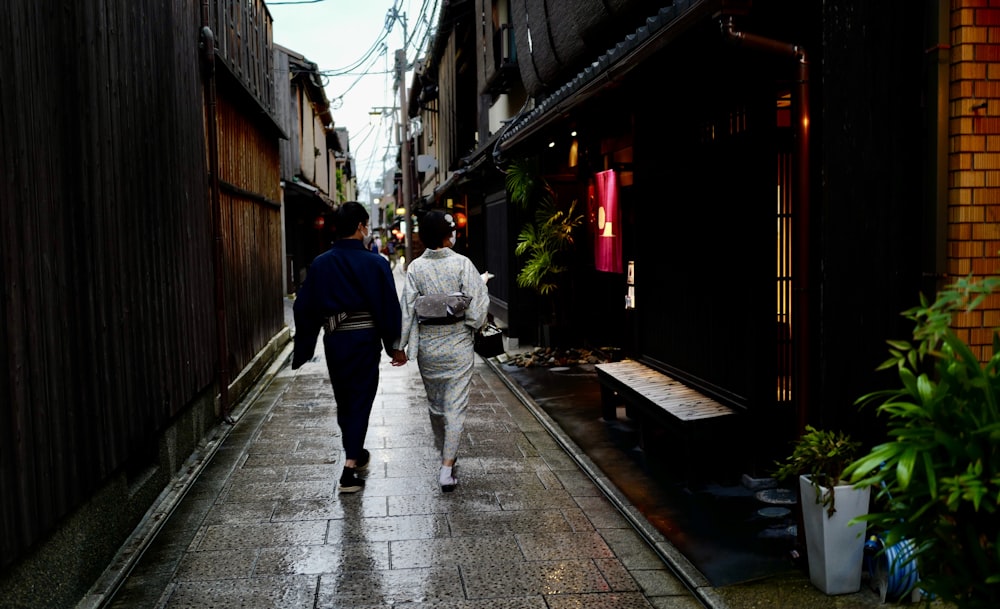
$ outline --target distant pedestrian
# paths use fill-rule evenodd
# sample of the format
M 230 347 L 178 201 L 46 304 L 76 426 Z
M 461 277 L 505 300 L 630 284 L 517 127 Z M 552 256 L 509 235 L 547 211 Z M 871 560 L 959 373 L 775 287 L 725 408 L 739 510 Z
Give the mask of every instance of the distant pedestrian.
M 387 249 L 387 255 L 392 269 L 394 269 L 397 261 L 397 246 L 394 237 L 389 237 L 386 247 Z
M 356 473 L 367 468 L 371 455 L 364 447 L 371 412 L 378 385 L 380 357 L 383 350 L 391 357 L 401 333 L 401 312 L 394 281 L 387 260 L 368 250 L 363 242 L 370 233 L 369 214 L 361 203 L 345 202 L 334 212 L 335 240 L 330 249 L 316 258 L 309 267 L 304 283 L 297 292 L 293 310 L 296 329 L 292 369 L 296 369 L 313 357 L 320 328 L 324 329 L 323 343 L 328 371 L 336 402 L 338 425 L 341 431 L 345 457 L 344 467 L 339 483 L 339 492 L 355 492 L 364 488 L 364 480 Z
M 475 359 L 473 347 L 475 331 L 485 324 L 490 298 L 480 273 L 469 259 L 451 249 L 455 242 L 455 224 L 450 214 L 433 210 L 424 214 L 419 223 L 419 235 L 427 249 L 409 264 L 401 297 L 402 313 L 402 332 L 399 345 L 406 353 L 406 359 L 416 359 L 429 401 L 429 411 L 441 454 L 440 485 L 444 492 L 453 491 L 458 483 L 454 468 L 466 417 Z M 418 297 L 429 295 L 452 295 L 459 292 L 470 297 L 463 314 L 438 320 L 418 320 L 415 308 Z

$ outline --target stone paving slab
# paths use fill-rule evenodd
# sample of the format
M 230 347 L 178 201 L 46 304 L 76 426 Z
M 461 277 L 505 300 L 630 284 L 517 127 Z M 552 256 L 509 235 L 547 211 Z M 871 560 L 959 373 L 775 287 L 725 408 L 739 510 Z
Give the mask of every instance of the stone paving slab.
M 189 509 L 183 500 L 146 555 L 124 581 L 109 607 L 201 608 L 216 607 L 406 607 L 501 608 L 701 606 L 694 595 L 625 520 L 593 480 L 481 360 L 476 367 L 471 402 L 457 469 L 460 483 L 455 493 L 443 494 L 437 482 L 438 455 L 416 364 L 394 369 L 385 361 L 366 445 L 373 455 L 364 490 L 355 494 L 337 494 L 336 485 L 344 460 L 334 401 L 321 354 L 295 372 L 282 366 L 267 392 L 245 407 L 209 467 L 214 474 L 194 482 L 188 496 L 198 501 Z
M 437 456 L 426 411 L 426 398 L 415 364 L 395 369 L 385 361 L 367 445 L 372 454 L 368 489 L 353 495 L 337 495 L 335 487 L 343 459 L 334 402 L 321 355 L 296 372 L 289 369 L 290 344 L 241 404 L 234 408 L 235 426 L 224 424 L 137 530 L 135 538 L 150 542 L 135 553 L 131 541 L 123 547 L 127 557 L 116 561 L 77 608 L 224 608 L 481 609 L 697 609 L 874 609 L 881 602 L 869 589 L 851 595 L 827 596 L 812 587 L 804 573 L 716 588 L 661 534 L 517 382 L 508 377 L 496 360 L 477 363 L 467 428 L 460 456 L 460 486 L 454 493 L 442 494 L 436 484 Z M 286 319 L 291 323 L 291 300 L 286 301 Z M 402 267 L 396 266 L 397 288 L 402 280 Z

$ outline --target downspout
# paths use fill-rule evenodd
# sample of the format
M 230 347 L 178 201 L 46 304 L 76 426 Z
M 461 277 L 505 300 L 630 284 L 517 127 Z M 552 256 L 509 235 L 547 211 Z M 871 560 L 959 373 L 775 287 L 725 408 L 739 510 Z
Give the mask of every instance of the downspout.
M 230 415 L 229 394 L 229 380 L 225 299 L 225 291 L 223 259 L 223 242 L 220 195 L 217 124 L 217 102 L 214 35 L 210 26 L 209 0 L 202 0 L 202 26 L 200 40 L 206 95 L 210 189 L 212 213 L 214 262 L 214 298 L 216 313 L 217 354 L 218 360 L 217 369 L 219 388 L 219 410 L 221 418 L 229 424 L 235 423 Z
M 936 0 L 929 9 L 927 29 L 930 45 L 926 51 L 927 59 L 927 70 L 926 97 L 928 101 L 927 118 L 927 136 L 930 144 L 928 148 L 927 169 L 928 182 L 924 190 L 928 199 L 925 203 L 924 242 L 933 244 L 922 262 L 921 292 L 925 294 L 935 294 L 945 285 L 947 278 L 948 182 L 948 140 L 950 71 L 950 3 L 946 0 Z
M 804 49 L 800 46 L 748 33 L 736 31 L 733 17 L 729 16 L 720 21 L 722 32 L 727 40 L 737 45 L 788 58 L 796 62 L 796 79 L 791 92 L 797 143 L 796 159 L 796 199 L 798 204 L 793 214 L 793 304 L 793 368 L 797 383 L 793 387 L 796 404 L 798 433 L 803 433 L 808 420 L 808 406 L 811 402 L 810 325 L 809 295 L 812 290 L 810 272 L 810 213 L 809 74 L 807 57 Z

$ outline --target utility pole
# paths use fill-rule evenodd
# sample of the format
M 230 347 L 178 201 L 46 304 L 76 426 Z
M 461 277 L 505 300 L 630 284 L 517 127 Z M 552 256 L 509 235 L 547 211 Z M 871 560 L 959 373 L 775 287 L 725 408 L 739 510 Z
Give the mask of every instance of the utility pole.
M 404 270 L 408 268 L 412 258 L 412 223 L 413 213 L 412 206 L 413 198 L 411 192 L 411 168 L 407 111 L 407 101 L 405 76 L 406 72 L 406 60 L 405 49 L 396 50 L 395 60 L 396 64 L 397 80 L 399 84 L 401 121 L 400 120 L 401 138 L 401 153 L 402 199 L 405 212 L 404 216 L 405 228 L 405 255 Z

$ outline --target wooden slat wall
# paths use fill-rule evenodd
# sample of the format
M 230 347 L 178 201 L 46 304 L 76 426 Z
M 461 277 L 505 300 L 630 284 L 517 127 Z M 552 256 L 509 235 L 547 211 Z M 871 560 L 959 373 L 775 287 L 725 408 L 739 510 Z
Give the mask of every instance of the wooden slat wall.
M 7 0 L 0 24 L 0 387 L 0 569 L 12 563 L 117 472 L 139 472 L 156 458 L 157 438 L 174 417 L 216 384 L 213 240 L 207 172 L 204 100 L 199 65 L 200 3 L 147 0 L 96 0 L 74 3 L 45 0 Z M 224 174 L 253 196 L 223 198 L 227 250 L 226 269 L 231 374 L 240 371 L 283 326 L 279 212 L 264 200 L 278 201 L 277 138 L 270 139 L 235 115 L 229 118 L 238 135 L 226 140 Z M 255 8 L 259 25 L 248 24 L 254 42 L 239 59 L 253 73 L 258 106 L 270 107 L 270 41 L 270 18 L 262 4 L 230 1 L 223 4 Z
M 275 88 L 275 116 L 288 139 L 281 140 L 279 144 L 280 152 L 281 178 L 290 182 L 298 172 L 301 164 L 299 142 L 299 127 L 298 96 L 293 94 L 294 90 L 297 94 L 298 88 L 292 88 L 288 53 L 277 48 L 274 53 L 274 59 L 275 79 L 278 84 Z
M 226 247 L 225 253 L 227 333 L 231 371 L 243 369 L 271 339 L 284 322 L 284 287 L 282 269 L 284 256 L 281 238 L 279 149 L 277 139 L 261 133 L 231 100 L 227 91 L 220 91 L 218 109 L 219 179 L 231 188 L 223 188 L 221 199 L 223 236 Z
M 263 106 L 266 111 L 273 114 L 274 108 L 274 92 L 272 42 L 272 19 L 264 0 L 213 0 L 212 27 L 216 35 L 217 52 L 228 68 Z

